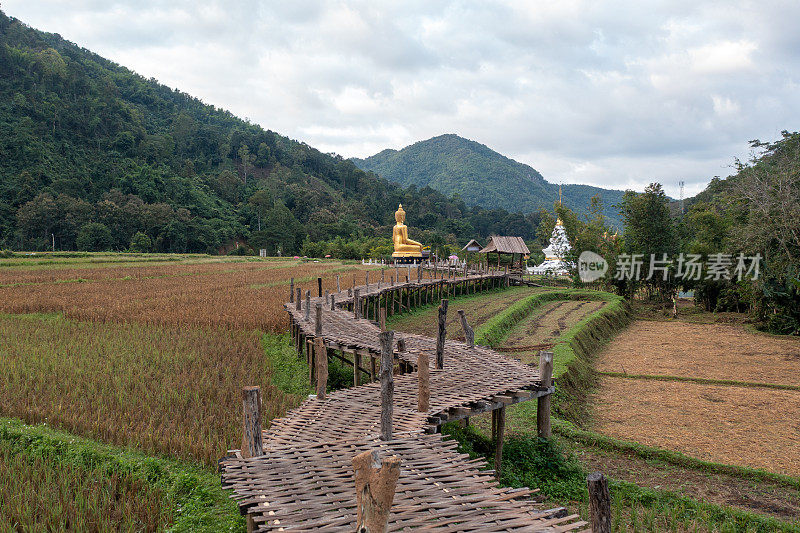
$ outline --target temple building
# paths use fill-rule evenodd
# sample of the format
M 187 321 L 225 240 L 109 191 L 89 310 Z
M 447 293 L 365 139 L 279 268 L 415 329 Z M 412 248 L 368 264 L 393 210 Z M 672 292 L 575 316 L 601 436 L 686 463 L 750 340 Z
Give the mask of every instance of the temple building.
M 559 217 L 554 228 L 552 235 L 549 242 L 549 246 L 542 250 L 545 256 L 544 262 L 534 267 L 528 267 L 528 273 L 539 275 L 568 275 L 572 266 L 564 257 L 572 250 L 562 221 Z

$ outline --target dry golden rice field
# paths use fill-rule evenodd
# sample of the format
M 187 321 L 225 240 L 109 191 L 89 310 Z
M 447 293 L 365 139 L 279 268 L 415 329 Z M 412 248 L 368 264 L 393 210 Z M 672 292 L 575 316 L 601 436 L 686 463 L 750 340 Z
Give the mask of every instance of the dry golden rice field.
M 780 390 L 769 385 L 800 386 L 800 339 L 751 332 L 742 325 L 638 321 L 613 339 L 598 356 L 597 367 L 600 371 L 649 376 L 660 376 L 664 381 L 642 378 L 604 376 L 595 396 L 595 429 L 610 436 L 679 451 L 710 461 L 760 468 L 794 476 L 800 475 L 800 455 L 797 444 L 800 440 L 800 390 Z M 736 381 L 742 384 L 712 384 L 680 381 L 669 376 Z
M 160 325 L 176 325 L 198 327 L 219 326 L 237 329 L 257 329 L 274 332 L 284 332 L 289 322 L 282 306 L 288 299 L 289 282 L 291 278 L 305 290 L 317 291 L 317 276 L 323 277 L 323 290 L 335 290 L 337 274 L 342 288 L 353 286 L 354 276 L 359 284 L 363 283 L 365 271 L 376 268 L 357 264 L 343 264 L 339 261 L 307 262 L 291 259 L 241 259 L 217 258 L 193 259 L 156 264 L 129 262 L 122 266 L 115 262 L 89 267 L 84 264 L 78 269 L 73 263 L 63 263 L 64 268 L 38 264 L 20 264 L 0 269 L 0 312 L 11 313 L 58 312 L 69 318 L 103 322 L 133 322 Z M 386 270 L 386 280 L 392 272 Z M 379 274 L 373 273 L 373 281 Z

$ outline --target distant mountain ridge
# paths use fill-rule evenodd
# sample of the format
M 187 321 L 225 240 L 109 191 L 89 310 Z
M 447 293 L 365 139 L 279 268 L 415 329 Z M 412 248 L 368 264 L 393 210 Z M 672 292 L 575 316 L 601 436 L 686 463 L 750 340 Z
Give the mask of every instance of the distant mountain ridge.
M 353 158 L 353 162 L 361 169 L 374 172 L 387 179 L 404 186 L 430 187 L 447 195 L 457 194 L 469 205 L 476 205 L 490 209 L 497 208 L 528 213 L 542 208 L 551 209 L 554 201 L 558 199 L 558 185 L 548 182 L 536 169 L 505 156 L 480 143 L 452 134 L 446 134 L 417 142 L 400 150 L 386 149 L 365 159 Z M 598 193 L 602 197 L 606 216 L 612 224 L 620 226 L 619 215 L 613 205 L 620 202 L 624 191 L 598 188 L 593 186 L 568 184 L 562 187 L 562 200 L 564 204 L 579 213 L 584 213 L 592 196 Z

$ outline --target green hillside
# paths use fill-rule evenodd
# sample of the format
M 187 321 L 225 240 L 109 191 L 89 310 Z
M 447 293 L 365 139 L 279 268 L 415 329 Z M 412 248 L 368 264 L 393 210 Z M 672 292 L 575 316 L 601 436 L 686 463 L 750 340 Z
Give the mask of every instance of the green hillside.
M 351 161 L 322 153 L 307 145 L 237 118 L 230 113 L 134 73 L 56 35 L 37 31 L 0 11 L 0 248 L 29 249 L 63 249 L 128 249 L 136 236 L 137 248 L 165 252 L 219 252 L 240 241 L 272 252 L 297 253 L 304 241 L 363 240 L 376 236 L 390 236 L 394 210 L 401 201 L 408 211 L 408 222 L 428 243 L 461 242 L 495 233 L 533 238 L 539 217 L 467 207 L 462 200 L 449 198 L 430 188 L 404 188 L 357 168 Z
M 352 159 L 358 166 L 402 185 L 429 186 L 447 195 L 457 194 L 469 205 L 477 205 L 487 208 L 499 208 L 529 213 L 542 208 L 551 208 L 554 200 L 558 198 L 558 185 L 546 181 L 541 174 L 531 167 L 513 160 L 479 143 L 451 134 L 446 134 L 413 144 L 400 150 L 387 149 L 365 159 Z M 563 204 L 580 213 L 585 213 L 591 197 L 597 194 L 601 196 L 605 207 L 604 211 L 610 222 L 619 226 L 619 212 L 613 206 L 622 200 L 623 191 L 603 189 L 584 185 L 563 185 Z

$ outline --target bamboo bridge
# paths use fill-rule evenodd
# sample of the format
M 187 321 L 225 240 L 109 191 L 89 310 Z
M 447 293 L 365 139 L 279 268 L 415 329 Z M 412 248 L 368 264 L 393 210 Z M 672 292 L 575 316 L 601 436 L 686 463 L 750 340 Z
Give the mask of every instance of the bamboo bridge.
M 383 316 L 459 294 L 468 294 L 510 284 L 508 273 L 442 271 L 442 278 L 423 279 L 421 266 L 413 282 L 410 267 L 403 282 L 396 268 L 392 280 L 369 283 L 368 272 L 365 285 L 323 295 L 320 282 L 316 297 L 290 289 L 292 297 L 286 308 L 290 316 L 290 329 L 298 351 L 308 358 L 311 383 L 315 382 L 315 341 L 328 358 L 335 357 L 354 366 L 354 387 L 328 393 L 323 400 L 313 396 L 263 431 L 263 455 L 245 457 L 236 449 L 220 461 L 224 488 L 230 488 L 253 531 L 356 531 L 357 510 L 352 458 L 368 450 L 400 458 L 400 473 L 389 514 L 388 531 L 431 530 L 446 532 L 573 531 L 587 527 L 576 515 L 568 515 L 564 508 L 546 509 L 531 499 L 532 490 L 500 487 L 483 458 L 472 459 L 456 450 L 457 442 L 441 438 L 440 427 L 444 422 L 463 419 L 485 412 L 493 412 L 493 428 L 499 452 L 495 468 L 499 468 L 506 406 L 552 394 L 553 386 L 544 386 L 538 369 L 469 342 L 444 340 L 440 318 L 440 339 L 397 332 L 392 345 L 394 394 L 390 414 L 392 433 L 388 441 L 381 438 L 381 383 L 376 381 L 381 357 L 380 335 Z M 418 362 L 421 356 L 438 362 L 429 369 L 429 403 L 426 412 L 420 412 Z

